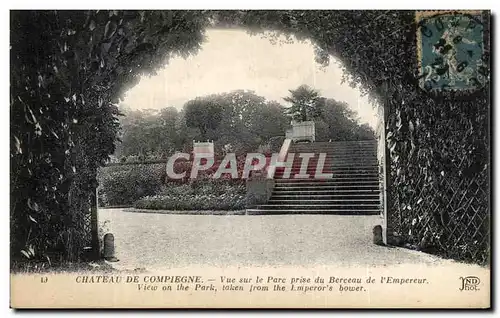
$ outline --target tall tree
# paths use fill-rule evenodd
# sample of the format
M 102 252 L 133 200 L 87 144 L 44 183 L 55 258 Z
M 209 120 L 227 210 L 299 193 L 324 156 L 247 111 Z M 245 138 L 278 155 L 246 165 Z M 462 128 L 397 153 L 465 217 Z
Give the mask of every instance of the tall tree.
M 338 140 L 356 140 L 375 139 L 375 134 L 372 128 L 366 124 L 360 125 L 355 112 L 351 110 L 346 102 L 342 102 L 331 99 L 322 98 L 322 113 L 320 117 L 315 120 L 316 124 L 316 136 L 317 140 Z
M 219 139 L 222 144 L 230 144 L 235 152 L 256 150 L 259 145 L 267 143 L 271 137 L 283 135 L 289 121 L 283 111 L 283 107 L 275 101 L 267 101 L 264 97 L 257 95 L 253 91 L 237 90 L 233 92 L 216 95 L 219 102 L 224 108 L 224 113 L 223 118 L 217 132 Z
M 122 127 L 120 137 L 121 141 L 117 146 L 116 156 L 122 158 L 132 156 L 138 156 L 142 158 L 163 157 L 169 155 L 179 147 L 180 140 L 176 126 L 178 117 L 178 112 L 173 106 L 159 110 L 146 109 L 144 110 L 124 110 L 124 115 L 121 120 Z
M 287 109 L 287 113 L 293 120 L 300 121 L 307 121 L 316 118 L 321 115 L 321 99 L 319 91 L 312 88 L 307 85 L 300 85 L 297 89 L 293 90 L 289 90 L 290 96 L 282 98 L 287 102 L 291 103 L 291 106 Z
M 208 139 L 209 130 L 213 130 L 217 128 L 222 118 L 223 107 L 212 97 L 207 98 L 198 98 L 189 101 L 184 105 L 186 123 L 188 127 L 199 128 L 202 140 Z

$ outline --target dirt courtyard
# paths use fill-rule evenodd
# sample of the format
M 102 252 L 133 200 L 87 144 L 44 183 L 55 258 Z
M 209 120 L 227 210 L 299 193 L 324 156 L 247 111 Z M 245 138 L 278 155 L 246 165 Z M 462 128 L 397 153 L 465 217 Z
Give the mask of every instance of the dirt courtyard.
M 391 248 L 374 245 L 372 241 L 372 227 L 383 222 L 380 216 L 303 215 L 257 215 L 253 216 L 237 215 L 228 216 L 220 215 L 183 215 L 127 212 L 122 209 L 100 209 L 99 214 L 99 222 L 107 221 L 107 228 L 115 237 L 116 255 L 120 260 L 115 266 L 125 269 L 162 269 L 192 265 L 227 266 L 245 266 L 249 265 L 262 266 L 299 265 L 307 266 L 322 265 L 357 266 L 385 266 L 409 263 L 418 264 L 437 265 L 444 260 L 434 256 L 401 248 Z

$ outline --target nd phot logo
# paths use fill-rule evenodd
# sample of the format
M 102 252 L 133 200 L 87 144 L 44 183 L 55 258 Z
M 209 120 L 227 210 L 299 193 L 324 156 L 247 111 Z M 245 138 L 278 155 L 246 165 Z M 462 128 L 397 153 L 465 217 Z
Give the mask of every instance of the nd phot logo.
M 460 277 L 461 283 L 461 288 L 458 290 L 463 291 L 478 291 L 479 289 L 478 285 L 480 284 L 480 280 L 478 277 L 474 276 L 468 276 L 466 277 Z

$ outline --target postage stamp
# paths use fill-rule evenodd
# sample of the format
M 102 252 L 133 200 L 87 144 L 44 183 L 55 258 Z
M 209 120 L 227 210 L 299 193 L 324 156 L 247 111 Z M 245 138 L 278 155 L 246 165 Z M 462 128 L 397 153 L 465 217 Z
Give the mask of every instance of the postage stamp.
M 490 86 L 488 35 L 489 11 L 299 10 L 88 10 L 10 10 L 10 118 L 10 156 L 10 198 L 1 201 L 10 203 L 10 301 L 14 308 L 490 308 L 491 213 Z M 444 100 L 428 92 L 461 91 Z M 415 42 L 418 48 L 420 79 L 415 74 Z
M 483 15 L 481 11 L 446 11 L 442 12 L 430 11 L 416 12 L 416 22 L 418 26 L 417 41 L 418 58 L 420 73 L 420 85 L 422 89 L 430 92 L 456 90 L 454 91 L 475 90 L 484 86 L 489 77 L 487 56 L 485 55 Z

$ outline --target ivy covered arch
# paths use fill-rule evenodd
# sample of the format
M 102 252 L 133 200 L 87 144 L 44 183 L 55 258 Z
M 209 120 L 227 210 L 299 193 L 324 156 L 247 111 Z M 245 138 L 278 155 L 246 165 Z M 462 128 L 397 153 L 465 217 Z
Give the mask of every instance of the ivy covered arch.
M 420 26 L 415 22 L 415 11 L 11 11 L 11 95 L 11 247 L 13 260 L 40 259 L 56 256 L 66 260 L 77 258 L 86 239 L 82 230 L 88 210 L 88 197 L 95 188 L 96 172 L 114 150 L 114 145 L 119 128 L 117 103 L 124 92 L 137 83 L 142 74 L 152 74 L 174 56 L 196 54 L 201 46 L 205 29 L 214 26 L 244 28 L 254 33 L 293 35 L 300 39 L 310 39 L 316 47 L 318 63 L 328 63 L 329 54 L 341 61 L 348 81 L 378 100 L 387 110 L 387 140 L 390 151 L 391 208 L 399 217 L 396 227 L 409 243 L 421 240 L 430 227 L 446 228 L 442 213 L 421 226 L 418 235 L 408 233 L 407 221 L 412 222 L 416 217 L 405 212 L 406 206 L 415 206 L 421 192 L 423 178 L 436 191 L 448 191 L 442 180 L 443 171 L 450 172 L 458 188 L 461 179 L 476 180 L 482 192 L 487 187 L 489 86 L 485 85 L 470 94 L 449 93 L 433 96 L 418 87 L 420 75 L 417 52 L 417 36 Z M 461 245 L 451 253 L 455 258 L 485 260 L 487 247 L 484 239 L 473 250 L 460 252 Z M 432 199 L 420 214 L 431 215 L 435 209 L 444 209 L 454 217 L 449 198 L 456 194 L 449 194 L 446 200 Z M 431 238 L 446 249 L 442 236 Z M 485 208 L 483 219 L 489 214 L 487 207 L 481 202 L 476 208 Z M 485 44 L 485 60 L 489 55 L 489 45 Z M 478 233 L 485 233 L 485 229 L 479 227 Z

